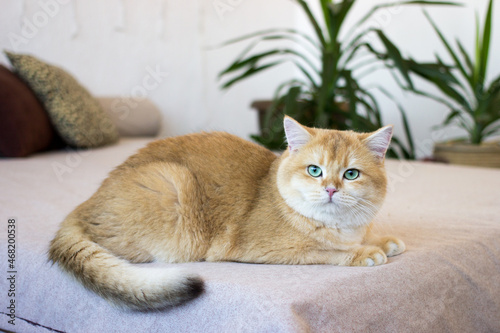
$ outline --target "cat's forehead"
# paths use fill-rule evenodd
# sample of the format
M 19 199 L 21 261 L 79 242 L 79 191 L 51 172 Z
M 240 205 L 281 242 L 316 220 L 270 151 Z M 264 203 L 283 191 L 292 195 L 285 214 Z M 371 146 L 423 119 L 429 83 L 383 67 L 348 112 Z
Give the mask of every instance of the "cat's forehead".
M 319 164 L 327 166 L 328 165 L 336 165 L 340 167 L 347 167 L 358 160 L 363 149 L 363 146 L 356 133 L 352 132 L 329 131 L 327 132 L 321 133 L 312 140 L 309 152 L 311 157 Z

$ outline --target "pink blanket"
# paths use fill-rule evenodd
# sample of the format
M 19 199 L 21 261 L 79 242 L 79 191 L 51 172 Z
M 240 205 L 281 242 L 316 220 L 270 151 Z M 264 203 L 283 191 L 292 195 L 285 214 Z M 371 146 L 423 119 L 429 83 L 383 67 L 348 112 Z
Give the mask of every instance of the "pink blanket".
M 201 297 L 180 307 L 159 312 L 145 313 L 129 312 L 113 308 L 106 302 L 80 285 L 47 261 L 46 251 L 49 243 L 65 215 L 94 192 L 110 170 L 139 148 L 146 144 L 147 139 L 123 139 L 118 145 L 85 152 L 71 151 L 40 154 L 26 159 L 0 159 L 0 226 L 1 278 L 0 329 L 18 332 L 314 332 L 444 332 L 500 332 L 500 170 L 460 167 L 432 164 L 386 161 L 390 180 L 388 197 L 382 211 L 377 215 L 375 231 L 398 235 L 407 245 L 407 252 L 378 267 L 358 268 L 314 265 L 308 266 L 286 266 L 231 263 L 193 263 L 181 265 L 203 276 L 207 289 Z M 13 269 L 9 269 L 7 251 L 9 220 L 14 221 L 16 251 Z M 13 325 L 9 307 L 13 299 L 14 305 Z M 7 296 L 13 286 L 16 296 Z M 6 278 L 14 274 L 14 283 Z

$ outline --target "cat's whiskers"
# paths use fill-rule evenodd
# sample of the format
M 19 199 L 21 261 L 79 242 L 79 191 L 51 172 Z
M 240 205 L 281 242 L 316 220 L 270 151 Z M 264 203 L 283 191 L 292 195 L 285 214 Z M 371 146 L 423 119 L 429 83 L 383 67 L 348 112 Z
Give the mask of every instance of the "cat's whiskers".
M 378 208 L 374 204 L 367 200 L 362 198 L 356 198 L 349 196 L 349 200 L 346 200 L 353 204 L 348 208 L 351 208 L 348 213 L 350 216 L 350 220 L 348 224 L 351 226 L 361 226 L 365 225 L 371 221 L 374 217 L 378 211 Z
M 366 199 L 360 198 L 359 199 L 362 203 L 368 207 L 370 207 L 373 211 L 375 215 L 378 211 L 380 207 L 376 206 L 370 201 Z
M 360 211 L 364 213 L 365 217 L 369 220 L 373 219 L 378 211 L 378 210 L 375 206 L 371 205 L 364 205 L 360 203 L 359 203 L 357 207 Z

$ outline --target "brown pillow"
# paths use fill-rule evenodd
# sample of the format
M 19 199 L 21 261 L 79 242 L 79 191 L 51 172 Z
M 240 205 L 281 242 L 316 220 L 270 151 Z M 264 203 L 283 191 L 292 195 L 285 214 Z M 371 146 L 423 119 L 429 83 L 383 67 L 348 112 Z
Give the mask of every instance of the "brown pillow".
M 57 136 L 47 114 L 44 110 L 41 104 L 27 85 L 18 77 L 4 66 L 0 65 L 0 156 L 7 157 L 24 157 L 36 152 L 48 149 L 56 140 Z
M 116 142 L 119 137 L 116 127 L 95 98 L 71 75 L 61 68 L 45 63 L 34 56 L 5 52 L 16 72 L 30 87 L 42 104 L 59 135 L 71 146 L 83 148 L 92 148 L 102 146 Z

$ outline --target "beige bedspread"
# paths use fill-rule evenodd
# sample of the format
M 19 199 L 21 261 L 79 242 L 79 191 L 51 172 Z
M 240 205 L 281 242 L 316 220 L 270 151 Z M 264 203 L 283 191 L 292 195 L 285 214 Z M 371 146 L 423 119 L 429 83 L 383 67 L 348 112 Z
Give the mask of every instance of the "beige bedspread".
M 449 166 L 433 164 L 386 161 L 390 182 L 386 203 L 376 219 L 376 231 L 397 235 L 407 243 L 407 252 L 378 267 L 358 268 L 314 265 L 308 266 L 257 265 L 234 263 L 191 263 L 182 265 L 201 275 L 206 283 L 206 292 L 194 301 L 177 308 L 154 313 L 136 313 L 119 310 L 85 289 L 47 261 L 48 244 L 65 215 L 94 192 L 110 170 L 146 143 L 147 139 L 123 139 L 118 145 L 85 152 L 71 151 L 40 154 L 26 159 L 0 160 L 0 294 L 0 329 L 19 332 L 357 332 L 500 332 L 500 170 Z M 15 273 L 10 274 L 7 259 L 7 227 L 9 218 L 15 219 L 16 241 Z M 15 326 L 9 324 L 9 301 L 15 300 Z M 6 297 L 11 286 L 7 277 L 15 274 L 15 297 Z

